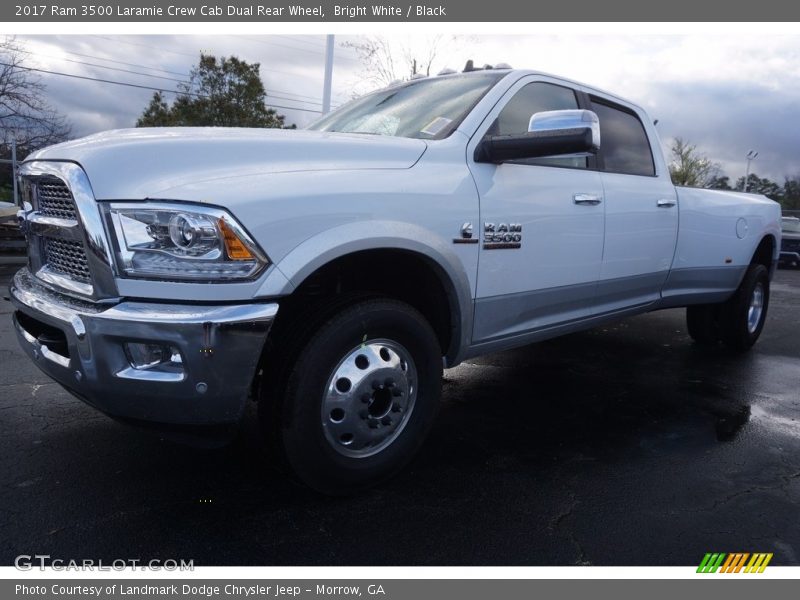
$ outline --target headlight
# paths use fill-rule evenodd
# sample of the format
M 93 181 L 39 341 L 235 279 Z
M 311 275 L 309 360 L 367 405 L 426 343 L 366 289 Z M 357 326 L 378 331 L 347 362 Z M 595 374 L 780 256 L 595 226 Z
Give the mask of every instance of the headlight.
M 266 256 L 231 215 L 222 209 L 192 204 L 156 202 L 141 203 L 114 203 L 105 206 L 109 221 L 116 238 L 116 253 L 121 274 L 130 277 L 201 281 L 227 281 L 254 278 L 268 263 Z

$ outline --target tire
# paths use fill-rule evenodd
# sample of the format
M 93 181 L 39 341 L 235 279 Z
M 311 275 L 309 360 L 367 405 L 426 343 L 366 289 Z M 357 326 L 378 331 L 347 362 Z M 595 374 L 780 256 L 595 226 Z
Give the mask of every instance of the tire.
M 325 494 L 340 495 L 356 492 L 384 481 L 405 466 L 421 446 L 435 419 L 441 394 L 442 362 L 439 342 L 432 328 L 420 313 L 405 303 L 380 297 L 360 300 L 343 307 L 316 326 L 313 332 L 301 343 L 295 359 L 286 368 L 278 385 L 273 386 L 280 396 L 268 405 L 276 444 L 289 471 L 305 485 Z
M 744 352 L 750 349 L 760 336 L 766 318 L 770 295 L 768 270 L 764 265 L 751 263 L 739 287 L 735 293 L 728 301 L 721 305 L 718 322 L 721 341 L 731 349 L 737 352 Z
M 717 344 L 720 340 L 718 324 L 719 309 L 719 305 L 695 305 L 687 307 L 686 316 L 688 333 L 697 345 L 704 346 L 711 346 Z

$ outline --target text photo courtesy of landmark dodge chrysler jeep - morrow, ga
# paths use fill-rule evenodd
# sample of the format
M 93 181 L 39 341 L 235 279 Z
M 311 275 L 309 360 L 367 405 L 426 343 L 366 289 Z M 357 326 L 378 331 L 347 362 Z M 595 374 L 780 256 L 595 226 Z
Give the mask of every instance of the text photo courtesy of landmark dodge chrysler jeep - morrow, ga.
M 402 468 L 422 444 L 437 414 L 443 370 L 478 355 L 528 344 L 649 311 L 686 306 L 689 333 L 698 344 L 722 344 L 743 352 L 757 341 L 765 322 L 772 274 L 782 246 L 779 204 L 759 195 L 673 186 L 653 122 L 642 108 L 612 94 L 554 76 L 502 67 L 409 80 L 355 99 L 304 130 L 181 128 L 110 131 L 47 148 L 27 157 L 20 170 L 21 220 L 29 245 L 29 264 L 15 275 L 10 291 L 19 343 L 42 370 L 76 396 L 118 420 L 183 434 L 235 429 L 249 397 L 257 400 L 262 426 L 287 469 L 308 486 L 326 493 L 345 493 L 378 483 Z

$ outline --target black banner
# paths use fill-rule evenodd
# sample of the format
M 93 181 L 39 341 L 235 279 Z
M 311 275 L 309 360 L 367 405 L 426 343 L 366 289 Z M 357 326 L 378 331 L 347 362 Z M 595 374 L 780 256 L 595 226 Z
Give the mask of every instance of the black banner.
M 757 575 L 721 576 L 717 574 L 688 579 L 656 580 L 569 580 L 515 579 L 504 580 L 348 579 L 292 580 L 160 579 L 112 580 L 45 579 L 7 580 L 0 582 L 0 597 L 7 599 L 26 599 L 82 600 L 90 598 L 105 600 L 195 600 L 200 597 L 209 600 L 350 600 L 362 599 L 385 600 L 441 600 L 447 598 L 466 600 L 541 598 L 645 598 L 651 600 L 672 600 L 676 598 L 705 598 L 724 597 L 728 600 L 748 599 L 755 597 L 788 598 L 796 595 L 796 582 L 792 580 L 766 579 Z
M 444 0 L 428 3 L 398 1 L 356 2 L 321 0 L 268 1 L 257 4 L 251 0 L 231 0 L 203 3 L 192 0 L 139 0 L 122 3 L 94 4 L 79 0 L 19 1 L 0 4 L 0 20 L 7 22 L 263 22 L 538 22 L 634 21 L 671 22 L 677 21 L 780 22 L 800 20 L 800 3 L 781 0 L 766 0 L 750 3 L 732 3 L 719 0 L 700 2 L 685 0 L 672 0 L 668 2 L 642 2 L 638 0 L 572 0 L 568 2 L 523 2 L 519 0 L 493 0 L 489 3 L 476 0 Z

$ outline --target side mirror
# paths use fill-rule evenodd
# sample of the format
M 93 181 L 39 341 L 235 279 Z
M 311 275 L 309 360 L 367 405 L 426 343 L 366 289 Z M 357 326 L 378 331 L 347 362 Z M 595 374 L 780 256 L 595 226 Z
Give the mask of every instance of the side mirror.
M 530 120 L 528 133 L 520 135 L 487 136 L 477 146 L 474 158 L 476 162 L 485 162 L 500 163 L 504 161 L 533 158 L 586 156 L 597 152 L 600 147 L 600 136 L 599 119 L 594 112 L 586 110 L 561 110 L 540 112 L 533 115 Z

